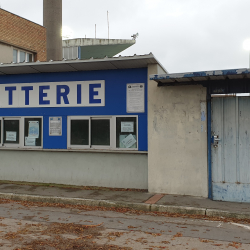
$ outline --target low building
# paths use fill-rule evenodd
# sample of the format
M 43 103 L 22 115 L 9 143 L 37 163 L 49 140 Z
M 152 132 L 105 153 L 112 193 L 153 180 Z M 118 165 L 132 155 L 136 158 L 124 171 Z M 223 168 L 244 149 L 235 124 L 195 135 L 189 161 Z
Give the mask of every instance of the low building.
M 86 60 L 73 60 L 0 65 L 0 170 L 0 180 L 69 184 L 76 185 L 148 189 L 148 115 L 148 89 L 147 91 L 149 74 L 156 74 L 166 72 L 153 55 L 149 54 L 143 56 L 121 57 Z
M 54 58 L 47 58 L 46 47 L 46 28 L 40 25 L 14 14 L 0 8 L 0 63 L 14 63 L 25 62 L 46 61 Z M 100 59 L 106 57 L 112 57 L 123 51 L 136 43 L 135 39 L 125 40 L 127 39 L 102 39 L 80 38 L 78 39 L 72 39 L 62 40 L 63 53 L 62 59 L 83 59 L 96 58 Z
M 31 62 L 39 60 L 40 61 L 46 61 L 46 29 L 42 26 L 7 11 L 0 8 L 0 63 L 8 63 L 15 62 L 13 63 L 24 62 Z

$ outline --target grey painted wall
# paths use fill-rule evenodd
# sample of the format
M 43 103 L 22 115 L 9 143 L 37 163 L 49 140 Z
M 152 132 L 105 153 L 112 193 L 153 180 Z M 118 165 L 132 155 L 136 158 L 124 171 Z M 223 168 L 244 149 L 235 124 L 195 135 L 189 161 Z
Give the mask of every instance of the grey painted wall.
M 200 196 L 207 197 L 208 193 L 207 158 L 207 123 L 206 116 L 206 88 L 199 86 L 173 86 L 157 87 L 157 83 L 149 80 L 148 89 L 148 159 L 149 192 L 153 192 Z M 155 74 L 150 72 L 156 71 L 153 65 L 149 70 L 149 74 Z M 200 112 L 205 111 L 202 118 Z
M 14 47 L 10 46 L 0 43 L 0 63 L 11 63 L 13 59 L 13 48 Z
M 147 167 L 147 154 L 103 153 L 73 152 L 66 152 L 27 151 L 0 150 L 0 170 L 0 180 L 22 181 L 31 182 L 52 183 L 73 185 L 94 186 L 120 188 L 131 188 L 146 189 L 148 188 Z

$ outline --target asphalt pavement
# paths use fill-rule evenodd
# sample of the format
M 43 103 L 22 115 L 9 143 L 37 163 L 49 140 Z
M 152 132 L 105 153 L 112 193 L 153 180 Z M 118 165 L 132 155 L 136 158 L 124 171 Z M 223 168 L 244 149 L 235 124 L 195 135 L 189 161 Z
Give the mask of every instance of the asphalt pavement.
M 150 211 L 168 212 L 172 213 L 189 214 L 196 214 L 209 216 L 228 217 L 243 219 L 250 219 L 250 203 L 240 203 L 216 201 L 201 197 L 177 195 L 149 193 L 145 191 L 132 191 L 112 189 L 97 188 L 91 189 L 79 187 L 72 187 L 60 185 L 49 186 L 42 184 L 32 184 L 8 183 L 0 182 L 0 199 L 22 200 L 29 201 L 58 203 L 80 205 L 100 206 L 111 207 L 125 207 L 139 210 Z

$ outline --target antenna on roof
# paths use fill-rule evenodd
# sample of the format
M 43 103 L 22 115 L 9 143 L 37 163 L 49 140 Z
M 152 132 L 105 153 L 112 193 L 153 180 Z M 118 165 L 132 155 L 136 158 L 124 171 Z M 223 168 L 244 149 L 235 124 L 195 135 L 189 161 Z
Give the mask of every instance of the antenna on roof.
M 96 38 L 96 23 L 95 25 L 95 40 Z
M 109 38 L 109 14 L 107 10 L 107 16 L 108 30 L 108 40 Z
M 131 37 L 134 39 L 132 40 L 136 40 L 137 37 L 138 39 L 139 33 L 135 33 L 137 34 L 133 34 Z

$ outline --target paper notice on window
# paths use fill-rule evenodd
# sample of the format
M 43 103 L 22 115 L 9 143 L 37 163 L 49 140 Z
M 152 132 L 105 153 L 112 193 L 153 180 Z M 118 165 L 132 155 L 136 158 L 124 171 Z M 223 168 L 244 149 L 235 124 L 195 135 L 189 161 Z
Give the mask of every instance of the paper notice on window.
M 128 136 L 126 135 L 119 135 L 119 148 L 126 148 L 124 144 L 121 142 Z M 129 148 L 137 148 L 137 143 L 135 143 Z M 133 136 L 135 139 L 136 141 L 136 135 L 133 135 Z
M 134 132 L 134 122 L 121 122 L 121 132 Z
M 52 136 L 61 136 L 62 134 L 62 117 L 50 117 L 49 120 L 49 135 Z
M 132 84 L 127 84 L 127 113 L 141 113 L 145 112 L 145 98 L 144 100 L 145 92 L 144 83 L 134 83 Z
M 136 142 L 136 140 L 132 134 L 128 135 L 125 139 L 122 140 L 122 144 L 127 148 L 129 148 L 133 146 Z
M 39 121 L 29 121 L 28 137 L 31 138 L 39 138 Z
M 25 137 L 25 146 L 36 146 L 36 138 Z
M 16 138 L 17 132 L 13 131 L 6 131 L 6 141 L 16 141 Z

